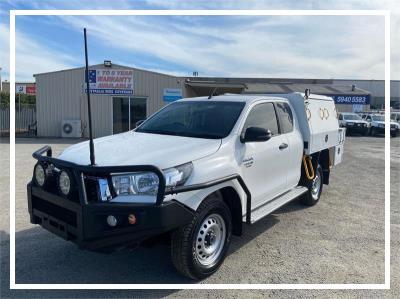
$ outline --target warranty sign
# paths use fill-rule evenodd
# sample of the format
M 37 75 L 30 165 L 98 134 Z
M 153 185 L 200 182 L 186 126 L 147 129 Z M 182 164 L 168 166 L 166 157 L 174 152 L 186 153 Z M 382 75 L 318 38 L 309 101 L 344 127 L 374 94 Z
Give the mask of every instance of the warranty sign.
M 98 69 L 96 70 L 89 70 L 89 85 L 90 93 L 95 94 L 107 94 L 116 95 L 114 94 L 133 95 L 133 70 L 117 69 Z M 85 85 L 85 93 L 87 91 Z

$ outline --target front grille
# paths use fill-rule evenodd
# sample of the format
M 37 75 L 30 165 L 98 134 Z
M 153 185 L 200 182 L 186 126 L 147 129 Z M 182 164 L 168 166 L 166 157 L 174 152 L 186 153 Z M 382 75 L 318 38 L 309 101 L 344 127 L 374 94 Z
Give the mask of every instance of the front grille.
M 75 212 L 49 202 L 35 196 L 32 196 L 32 208 L 42 212 L 60 220 L 74 227 L 77 227 L 77 216 Z
M 396 128 L 396 125 L 392 124 L 391 123 L 391 128 Z

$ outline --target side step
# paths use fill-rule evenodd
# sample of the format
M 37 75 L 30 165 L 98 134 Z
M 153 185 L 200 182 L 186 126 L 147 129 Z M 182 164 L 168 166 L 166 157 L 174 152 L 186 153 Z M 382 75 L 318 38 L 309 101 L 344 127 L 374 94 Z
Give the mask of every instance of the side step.
M 285 204 L 289 202 L 303 194 L 307 192 L 309 190 L 305 187 L 301 186 L 297 186 L 287 192 L 256 208 L 252 211 L 251 216 L 251 224 L 252 224 L 279 208 Z

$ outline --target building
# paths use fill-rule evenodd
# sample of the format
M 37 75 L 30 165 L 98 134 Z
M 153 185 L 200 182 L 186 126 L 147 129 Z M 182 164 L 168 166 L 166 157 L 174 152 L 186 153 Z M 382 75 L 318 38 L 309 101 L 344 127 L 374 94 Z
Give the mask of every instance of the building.
M 179 77 L 135 68 L 113 64 L 109 61 L 91 66 L 89 73 L 89 81 L 91 96 L 92 120 L 94 138 L 122 132 L 135 128 L 136 122 L 149 116 L 168 103 L 183 97 L 207 96 L 211 94 L 236 93 L 262 93 L 277 94 L 297 91 L 302 92 L 308 87 L 314 93 L 328 95 L 333 97 L 337 103 L 338 111 L 349 111 L 368 110 L 370 102 L 375 99 L 370 91 L 359 86 L 357 81 L 346 81 L 327 79 L 247 78 L 194 77 Z M 88 137 L 88 125 L 85 74 L 85 68 L 77 68 L 34 75 L 36 83 L 37 95 L 37 136 L 56 137 L 62 136 L 66 129 L 71 130 L 70 122 L 78 123 L 78 136 Z
M 15 84 L 15 88 L 16 94 L 22 94 L 35 95 L 36 93 L 36 83 L 34 82 L 16 82 Z M 4 92 L 9 93 L 10 91 L 10 83 L 9 81 L 5 81 L 1 84 L 2 86 L 1 91 Z

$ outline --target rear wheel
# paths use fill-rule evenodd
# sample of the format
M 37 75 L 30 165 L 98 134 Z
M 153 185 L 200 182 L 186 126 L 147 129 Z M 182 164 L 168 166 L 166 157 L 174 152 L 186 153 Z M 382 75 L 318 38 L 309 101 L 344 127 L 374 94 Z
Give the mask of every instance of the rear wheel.
M 300 200 L 301 203 L 308 206 L 312 206 L 318 203 L 322 191 L 323 185 L 323 176 L 322 167 L 318 164 L 317 168 L 315 172 L 315 176 L 313 180 L 309 180 L 307 183 L 307 187 L 308 189 L 307 193 L 302 196 Z
M 208 197 L 199 207 L 192 222 L 189 224 L 174 231 L 171 240 L 171 252 L 173 264 L 180 273 L 193 279 L 202 279 L 208 277 L 217 271 L 225 258 L 230 243 L 232 224 L 230 210 L 223 201 L 221 195 L 217 193 Z
M 371 136 L 375 136 L 376 135 L 376 131 L 374 127 L 372 127 L 370 132 Z

